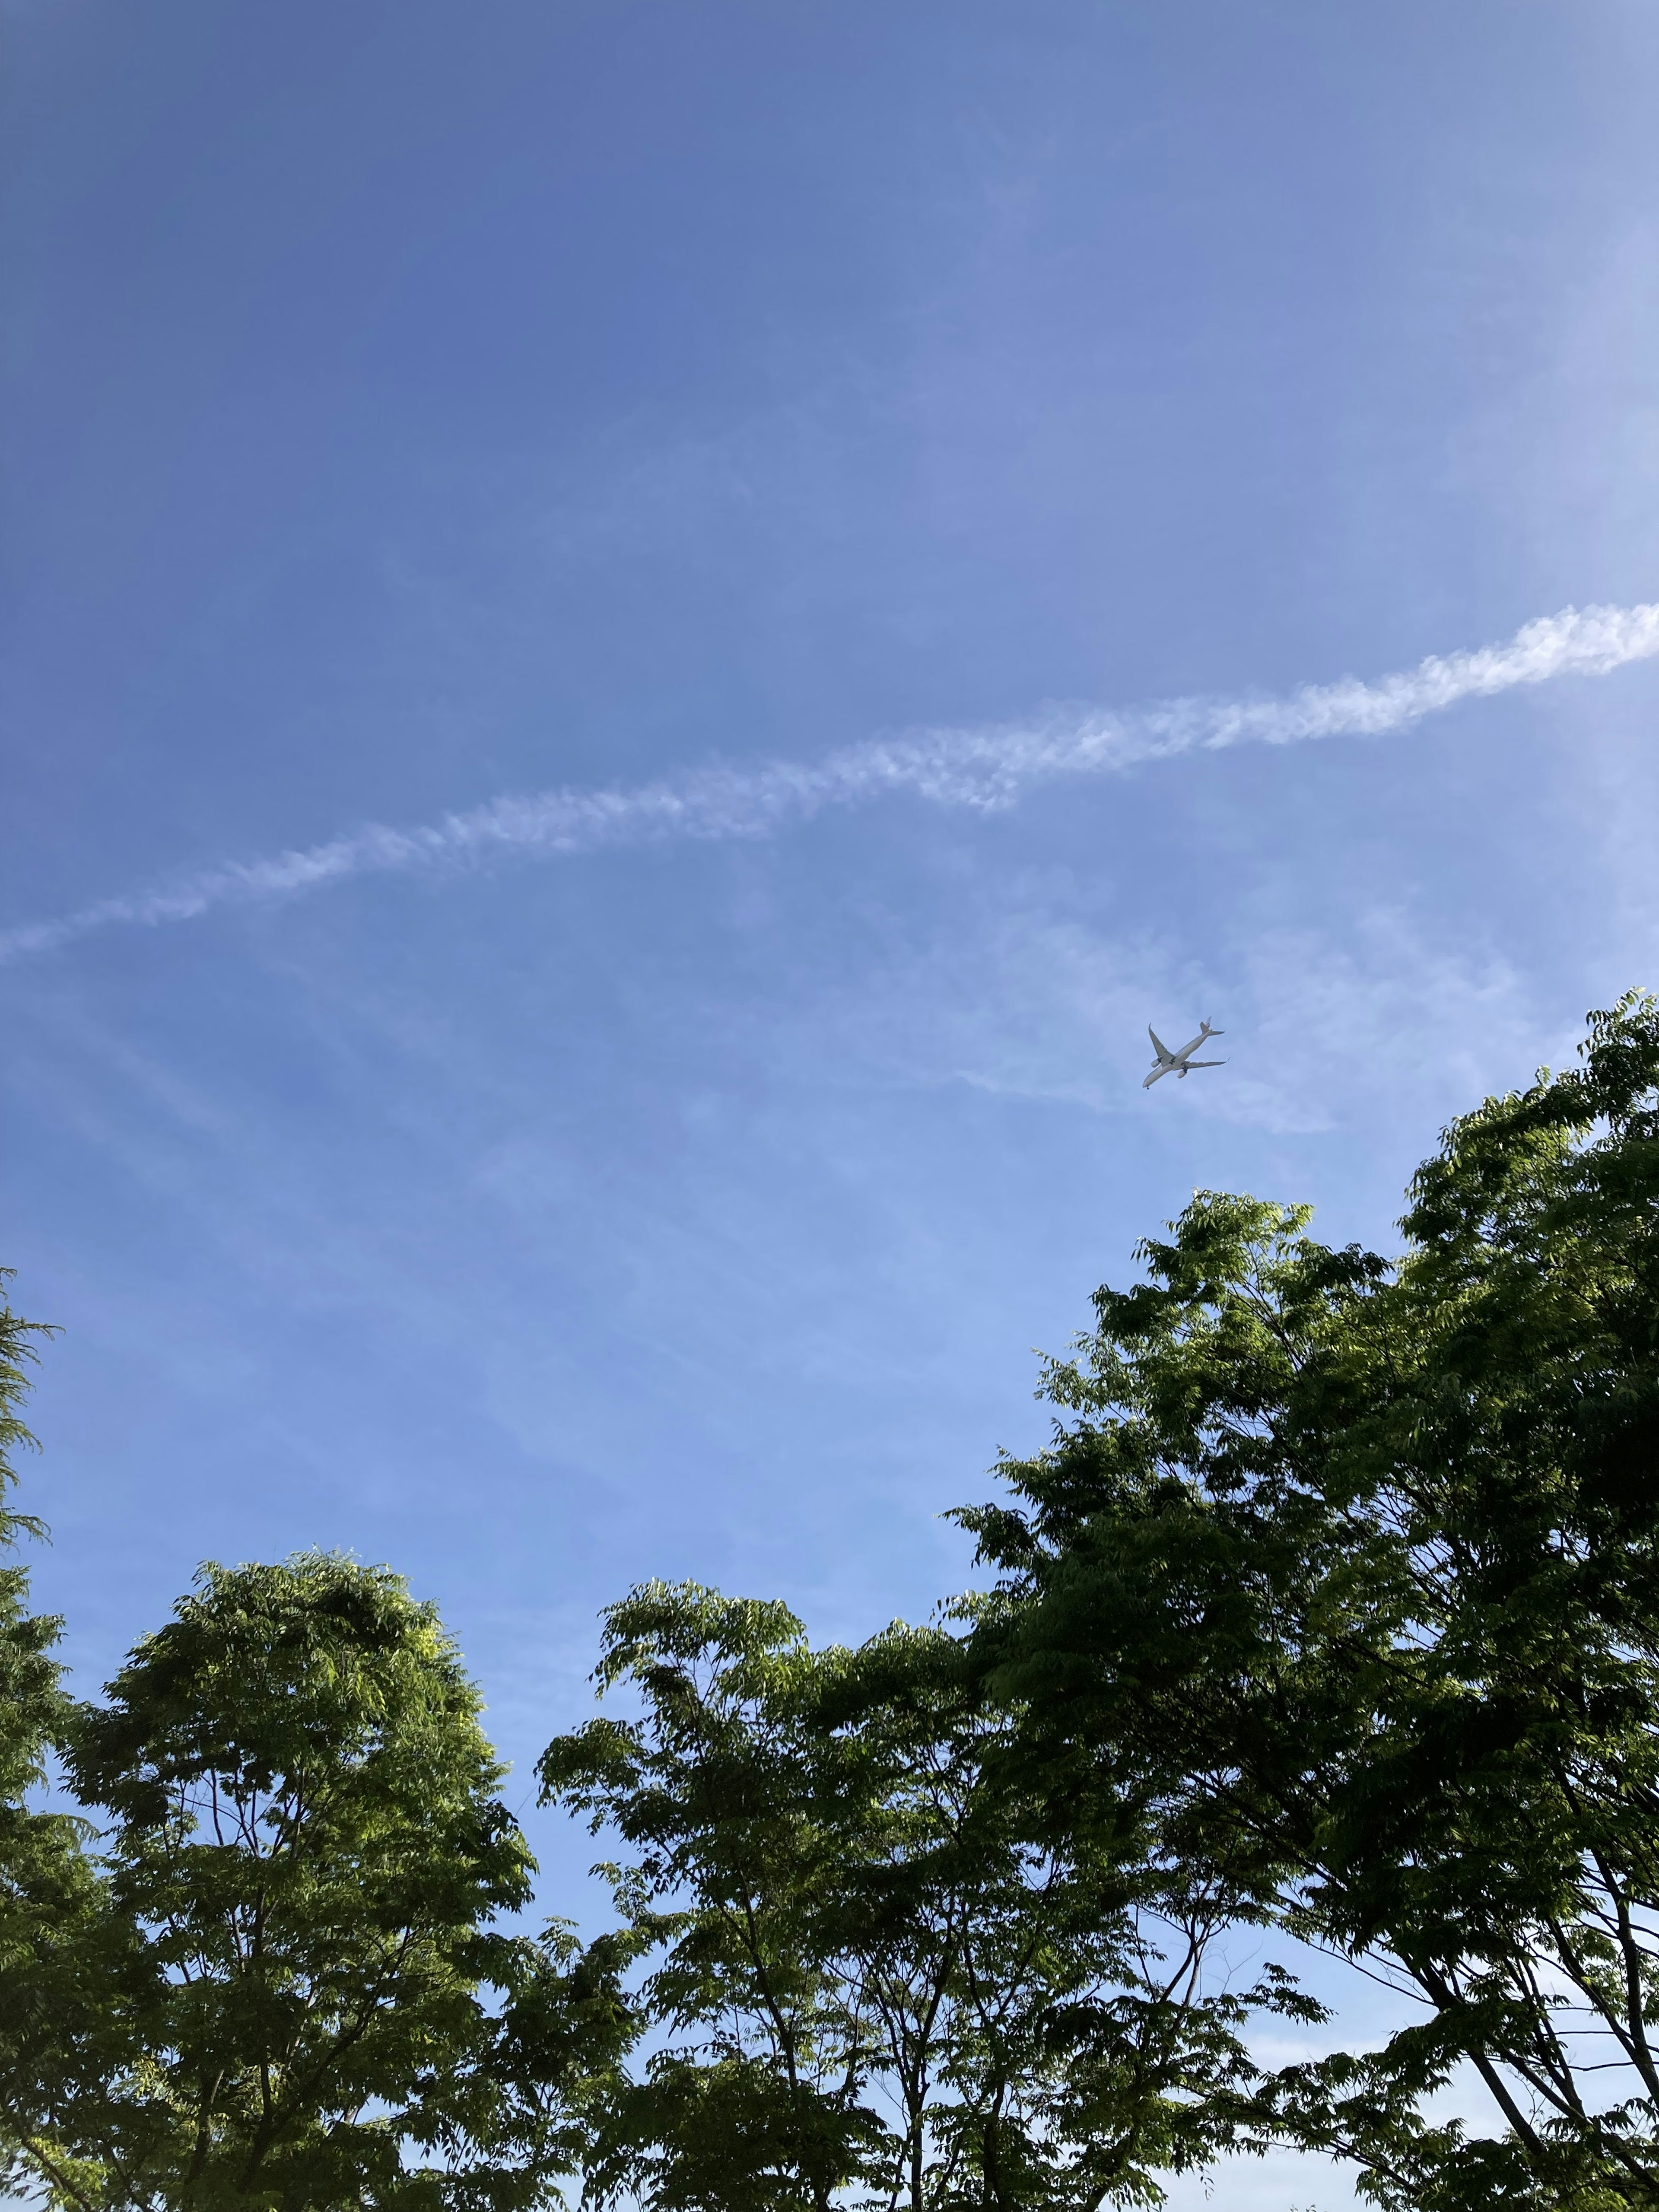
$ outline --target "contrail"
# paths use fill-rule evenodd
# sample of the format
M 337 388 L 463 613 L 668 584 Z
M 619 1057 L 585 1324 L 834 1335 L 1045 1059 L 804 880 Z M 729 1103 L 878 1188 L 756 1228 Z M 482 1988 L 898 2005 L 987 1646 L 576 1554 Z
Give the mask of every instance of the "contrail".
M 636 786 L 503 797 L 410 830 L 372 824 L 318 846 L 247 862 L 233 861 L 143 893 L 101 900 L 73 914 L 0 932 L 0 964 L 49 951 L 110 927 L 186 921 L 222 905 L 284 898 L 362 874 L 461 867 L 502 852 L 564 856 L 623 844 L 765 836 L 823 811 L 908 790 L 939 804 L 993 811 L 1010 805 L 1026 787 L 1060 777 L 1121 771 L 1137 763 L 1249 742 L 1280 744 L 1334 736 L 1385 734 L 1472 696 L 1490 696 L 1570 672 L 1599 674 L 1659 653 L 1659 604 L 1571 609 L 1528 623 L 1507 643 L 1424 660 L 1413 669 L 1367 682 L 1351 678 L 1262 699 L 1181 698 L 1123 711 L 1058 705 L 1028 720 L 971 729 L 926 730 L 851 744 L 815 762 L 765 761 L 748 767 L 713 765 Z

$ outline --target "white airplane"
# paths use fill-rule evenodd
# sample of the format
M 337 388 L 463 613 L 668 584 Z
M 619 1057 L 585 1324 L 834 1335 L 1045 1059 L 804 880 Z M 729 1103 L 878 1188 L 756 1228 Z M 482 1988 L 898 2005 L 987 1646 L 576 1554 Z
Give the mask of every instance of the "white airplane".
M 1224 1065 L 1224 1060 L 1194 1060 L 1188 1057 L 1212 1036 L 1222 1034 L 1206 1019 L 1202 1023 L 1200 1033 L 1179 1049 L 1171 1051 L 1149 1026 L 1148 1032 L 1158 1056 L 1152 1070 L 1144 1079 L 1143 1088 L 1150 1087 L 1164 1075 L 1173 1073 L 1184 1079 L 1192 1068 Z

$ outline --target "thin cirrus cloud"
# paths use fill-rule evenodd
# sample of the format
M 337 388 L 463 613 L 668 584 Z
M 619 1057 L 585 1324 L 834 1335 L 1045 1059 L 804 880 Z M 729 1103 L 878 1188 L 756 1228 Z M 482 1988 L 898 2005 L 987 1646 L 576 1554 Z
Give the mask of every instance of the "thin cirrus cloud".
M 1248 743 L 1282 744 L 1335 736 L 1387 734 L 1471 696 L 1488 696 L 1568 673 L 1599 674 L 1659 653 L 1659 604 L 1569 609 L 1528 623 L 1506 643 L 1422 660 L 1415 668 L 1370 681 L 1350 678 L 1263 699 L 1182 698 L 1123 710 L 1058 706 L 1030 720 L 968 729 L 924 730 L 852 744 L 811 763 L 775 759 L 748 766 L 709 765 L 635 786 L 505 796 L 407 830 L 373 824 L 303 850 L 216 866 L 145 892 L 100 900 L 69 915 L 0 932 L 0 964 L 41 954 L 107 928 L 187 921 L 222 906 L 285 899 L 364 874 L 463 868 L 504 854 L 556 858 L 627 844 L 767 836 L 823 811 L 907 791 L 939 804 L 993 811 L 1010 805 L 1026 787 L 1061 777 L 1118 772 L 1141 762 Z

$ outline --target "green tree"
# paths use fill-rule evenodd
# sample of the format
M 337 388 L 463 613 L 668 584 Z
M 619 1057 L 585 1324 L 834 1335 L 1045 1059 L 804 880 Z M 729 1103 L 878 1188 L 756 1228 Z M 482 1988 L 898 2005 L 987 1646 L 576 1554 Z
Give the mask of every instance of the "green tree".
M 128 1945 L 112 1983 L 102 2076 L 65 2100 L 36 2164 L 58 2202 L 83 2207 L 518 2205 L 538 2202 L 574 2153 L 572 2087 L 613 2005 L 556 1934 L 540 1944 L 489 1925 L 529 1901 L 532 1864 L 520 1832 L 494 1793 L 501 1772 L 478 1725 L 479 1700 L 431 1606 L 416 1604 L 391 1571 L 310 1553 L 278 1565 L 206 1566 L 167 1626 L 139 1644 L 98 1706 L 79 1712 L 68 1760 L 82 1802 L 105 1813 L 108 1891 Z
M 631 1946 L 647 1963 L 639 2004 L 660 2041 L 642 2076 L 614 2084 L 587 2165 L 590 2195 L 678 2212 L 775 2212 L 852 2203 L 934 2212 L 947 2207 L 1092 2207 L 1106 2200 L 1156 2199 L 1155 2169 L 1200 2162 L 1225 2133 L 1227 2099 L 1249 2072 L 1237 2034 L 1251 2003 L 1290 2002 L 1279 1985 L 1235 1995 L 1203 1991 L 1203 1954 L 1224 1901 L 1148 1861 L 1145 1836 L 1125 1805 L 1062 1853 L 1034 1841 L 1026 1804 L 997 1774 L 1007 1714 L 967 1694 L 958 1640 L 897 1626 L 860 1649 L 812 1651 L 786 1608 L 653 1583 L 607 1612 L 599 1686 L 633 1692 L 636 1718 L 599 1717 L 550 1746 L 541 1764 L 545 1791 L 629 1846 L 628 1862 L 607 1866 Z
M 964 1515 L 1002 1578 L 978 1631 L 977 1663 L 1023 1713 L 1019 1775 L 1067 1820 L 1133 1773 L 1166 1850 L 1253 1898 L 1296 1933 L 1384 1975 L 1418 2009 L 1383 2048 L 1284 2071 L 1255 2100 L 1258 2125 L 1358 2160 L 1370 2194 L 1401 2212 L 1460 2212 L 1496 2204 L 1601 2212 L 1659 2203 L 1659 1007 L 1639 995 L 1592 1019 L 1581 1066 L 1463 1117 L 1416 1177 L 1398 1262 L 1316 1243 L 1303 1212 L 1203 1195 L 1143 1257 L 1147 1281 L 1097 1297 L 1097 1327 L 1044 1382 L 1063 1416 L 1048 1451 L 1006 1468 L 1017 1500 Z M 1427 2097 L 1454 2082 L 1487 2097 L 1487 2130 L 1425 2117 Z
M 0 1565 L 0 1807 L 19 1808 L 27 1790 L 42 1778 L 45 1752 L 60 1710 L 58 1669 L 50 1655 L 61 1624 L 26 1612 L 28 1589 L 27 1571 L 18 1563 Z M 26 1320 L 13 1311 L 4 1293 L 14 1271 L 0 1268 L 0 1551 L 13 1551 L 20 1537 L 45 1534 L 39 1517 L 16 1511 L 8 1501 L 17 1480 L 14 1453 L 39 1448 L 21 1415 L 36 1355 L 33 1340 L 51 1334 L 46 1325 Z
M 82 1823 L 30 1802 L 30 1794 L 46 1779 L 47 1758 L 69 1710 L 53 1653 L 61 1624 L 28 1611 L 28 1572 L 20 1562 L 0 1564 L 0 2184 L 21 2185 L 40 2173 L 35 2153 L 49 2138 L 57 2111 L 87 2075 L 89 2050 L 99 2035 L 112 1934 L 105 1893 L 82 1847 Z M 38 1517 L 15 1511 L 6 1501 L 17 1477 L 13 1454 L 36 1445 L 21 1415 L 38 1339 L 52 1332 L 21 1316 L 0 1299 L 0 1550 L 11 1550 L 20 1537 L 45 1534 Z

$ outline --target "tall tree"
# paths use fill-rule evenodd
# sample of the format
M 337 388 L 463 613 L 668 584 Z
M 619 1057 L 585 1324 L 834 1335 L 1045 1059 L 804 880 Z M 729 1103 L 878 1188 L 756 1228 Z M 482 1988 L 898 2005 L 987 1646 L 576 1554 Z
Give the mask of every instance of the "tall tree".
M 1035 1841 L 1024 1802 L 995 1773 L 1008 1716 L 965 1694 L 960 1648 L 951 1635 L 896 1627 L 858 1650 L 810 1650 L 799 1624 L 782 1606 L 728 1599 L 692 1584 L 640 1588 L 607 1613 L 600 1686 L 633 1693 L 636 1718 L 599 1718 L 550 1746 L 541 1765 L 547 1797 L 583 1812 L 630 1849 L 609 1871 L 631 1943 L 647 1961 L 640 2009 L 660 2040 L 644 2075 L 615 2088 L 590 2155 L 588 2190 L 602 2202 L 636 2201 L 665 2212 L 822 2212 L 847 2203 L 933 2212 L 945 2207 L 1082 2207 L 1158 2196 L 1153 2170 L 1201 2161 L 1224 2131 L 1224 2096 L 1247 2072 L 1237 2033 L 1252 2002 L 1285 2002 L 1282 1988 L 1231 1995 L 1203 1990 L 1204 1950 L 1224 1901 L 1147 1860 L 1145 1838 L 1127 1804 L 1060 1852 Z
M 0 2185 L 35 2180 L 57 2111 L 88 2072 L 88 2053 L 100 2032 L 112 1933 L 105 1892 L 82 1847 L 82 1826 L 71 1817 L 31 1802 L 31 1793 L 46 1779 L 48 1752 L 63 1730 L 68 1707 L 53 1653 L 61 1624 L 28 1611 L 28 1571 L 15 1559 L 0 1565 Z M 10 1551 L 21 1537 L 44 1534 L 39 1517 L 16 1511 L 7 1501 L 17 1475 L 13 1454 L 36 1446 L 21 1413 L 39 1340 L 52 1332 L 21 1316 L 0 1296 L 0 1550 Z M 11 1271 L 0 1271 L 1 1292 Z
M 15 1562 L 0 1565 L 0 1804 L 15 1807 L 41 1773 L 41 1759 L 57 1713 L 58 1670 L 50 1656 L 60 1625 L 53 1620 L 26 1614 L 28 1586 L 27 1569 Z M 37 1354 L 33 1340 L 52 1334 L 46 1325 L 27 1320 L 12 1310 L 5 1291 L 14 1271 L 0 1268 L 0 1551 L 12 1551 L 20 1538 L 45 1534 L 39 1516 L 18 1512 L 9 1502 L 18 1477 L 13 1454 L 39 1448 L 21 1414 Z
M 88 2208 L 509 2205 L 536 2203 L 573 2154 L 568 2083 L 594 2039 L 573 2032 L 596 2008 L 558 1941 L 538 1944 L 489 1925 L 529 1901 L 532 1864 L 520 1832 L 494 1793 L 501 1772 L 478 1723 L 479 1700 L 431 1606 L 415 1603 L 398 1577 L 334 1556 L 307 1553 L 278 1565 L 206 1566 L 168 1625 L 138 1645 L 98 1707 L 80 1712 L 69 1764 L 82 1802 L 106 1813 L 109 1891 L 131 1941 L 112 1992 L 103 2082 L 66 2102 L 38 2162 L 58 2202 Z
M 978 1662 L 1023 1711 L 1022 1775 L 1066 1817 L 1131 1768 L 1156 1811 L 1164 1844 L 1210 1877 L 1218 1869 L 1298 1933 L 1386 1975 L 1418 2013 L 1384 2047 L 1285 2071 L 1257 2100 L 1260 2124 L 1359 2160 L 1364 2187 L 1398 2212 L 1465 2212 L 1492 2204 L 1602 2211 L 1659 2204 L 1659 1007 L 1635 995 L 1592 1020 L 1581 1066 L 1463 1117 L 1415 1180 L 1401 1261 L 1326 1249 L 1306 1235 L 1306 1213 L 1212 1195 L 1194 1200 L 1168 1240 L 1142 1247 L 1148 1281 L 1097 1297 L 1097 1327 L 1045 1382 L 1063 1418 L 1049 1451 L 1007 1468 L 1018 1502 L 965 1515 L 1003 1579 L 979 1633 Z M 1454 2081 L 1485 2086 L 1490 2124 L 1432 2119 L 1426 2100 Z

